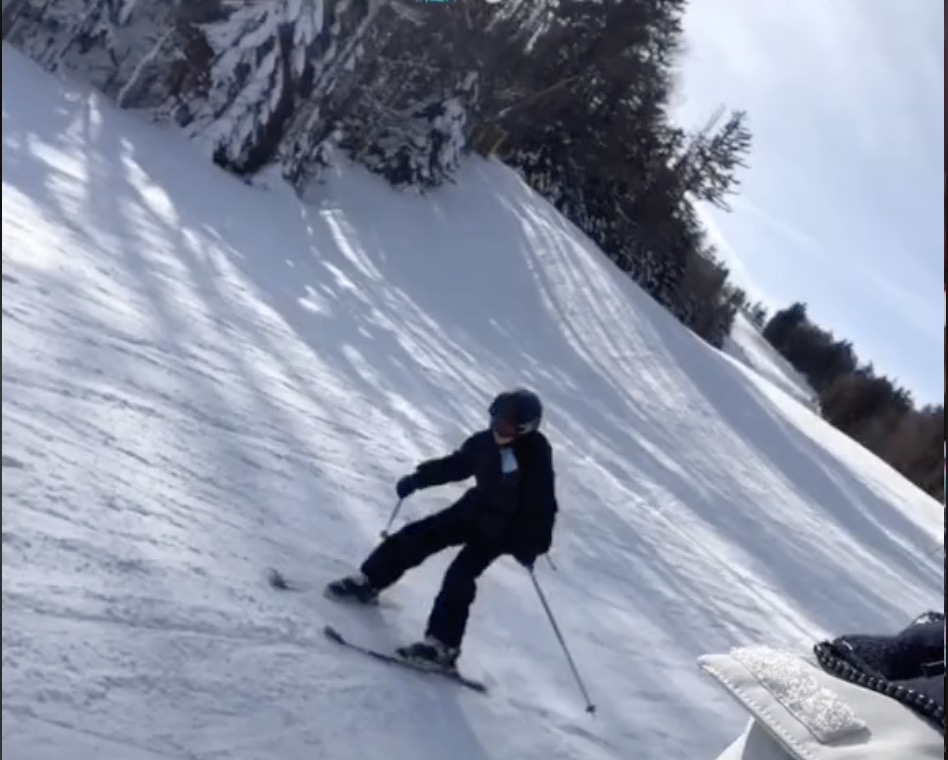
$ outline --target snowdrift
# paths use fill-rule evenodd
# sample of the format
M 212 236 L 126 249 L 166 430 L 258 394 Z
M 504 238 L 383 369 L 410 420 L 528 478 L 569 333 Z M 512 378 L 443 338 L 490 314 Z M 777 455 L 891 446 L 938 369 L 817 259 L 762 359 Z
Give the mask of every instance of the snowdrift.
M 815 413 L 819 414 L 819 404 L 818 395 L 800 373 L 768 343 L 757 327 L 742 314 L 738 312 L 731 334 L 725 341 L 724 352 L 772 383 L 787 393 Z
M 743 643 L 806 644 L 823 633 L 900 626 L 922 609 L 943 605 L 940 561 L 925 555 L 941 542 L 940 506 L 783 393 L 693 337 L 619 272 L 576 230 L 502 165 L 471 160 L 457 185 L 426 198 L 396 194 L 362 170 L 342 169 L 303 206 L 279 185 L 251 188 L 210 166 L 179 136 L 116 111 L 81 87 L 61 84 L 6 48 L 3 53 L 2 327 L 3 755 L 20 760 L 152 760 L 189 757 L 204 760 L 445 760 L 587 760 L 712 757 L 743 724 L 743 716 L 698 673 L 695 656 Z M 595 721 L 586 716 L 562 655 L 522 569 L 503 559 L 483 577 L 463 658 L 464 670 L 489 682 L 490 697 L 345 653 L 319 635 L 326 621 L 369 643 L 391 645 L 419 634 L 449 554 L 437 557 L 390 592 L 388 605 L 372 612 L 341 609 L 318 594 L 323 581 L 351 568 L 371 548 L 393 505 L 393 481 L 421 458 L 445 452 L 485 420 L 485 404 L 497 389 L 517 382 L 537 387 L 548 404 L 562 507 L 552 567 L 540 565 L 540 578 L 600 711 Z M 312 585 L 313 592 L 277 595 L 263 580 L 271 564 Z M 460 489 L 443 487 L 411 499 L 405 519 L 445 506 Z

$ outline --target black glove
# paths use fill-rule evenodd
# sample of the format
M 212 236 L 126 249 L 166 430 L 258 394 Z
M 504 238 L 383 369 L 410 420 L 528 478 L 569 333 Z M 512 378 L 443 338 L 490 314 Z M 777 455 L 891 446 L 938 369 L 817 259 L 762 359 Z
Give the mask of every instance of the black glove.
M 414 474 L 410 474 L 399 479 L 396 485 L 396 493 L 399 499 L 404 499 L 410 496 L 416 491 L 418 490 L 418 485 Z

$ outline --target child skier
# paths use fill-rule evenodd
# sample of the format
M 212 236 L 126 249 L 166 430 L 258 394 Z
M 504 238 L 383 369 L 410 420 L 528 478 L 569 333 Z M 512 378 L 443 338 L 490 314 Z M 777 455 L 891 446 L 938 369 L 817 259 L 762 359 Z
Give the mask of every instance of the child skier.
M 379 592 L 393 585 L 408 570 L 448 547 L 463 547 L 447 570 L 429 616 L 424 640 L 404 648 L 400 654 L 418 664 L 455 669 L 478 578 L 496 558 L 508 553 L 530 570 L 537 557 L 549 551 L 557 509 L 551 447 L 546 437 L 538 430 L 544 409 L 536 393 L 521 388 L 499 394 L 489 407 L 490 427 L 467 438 L 457 451 L 445 457 L 421 462 L 413 473 L 399 479 L 395 491 L 402 500 L 418 490 L 474 477 L 476 483 L 452 506 L 406 526 L 382 542 L 363 563 L 359 573 L 328 584 L 327 596 L 370 604 L 376 601 Z

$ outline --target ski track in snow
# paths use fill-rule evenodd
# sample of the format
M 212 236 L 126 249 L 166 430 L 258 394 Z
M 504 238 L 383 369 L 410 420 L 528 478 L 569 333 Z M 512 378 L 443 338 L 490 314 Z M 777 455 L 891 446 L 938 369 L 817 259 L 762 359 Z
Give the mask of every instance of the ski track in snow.
M 423 199 L 392 192 L 361 170 L 338 171 L 303 207 L 286 189 L 250 187 L 221 173 L 177 135 L 116 111 L 84 88 L 58 82 L 3 46 L 2 412 L 3 755 L 21 760 L 81 760 L 391 758 L 410 760 L 526 760 L 713 757 L 743 725 L 742 713 L 697 672 L 697 655 L 751 642 L 805 646 L 826 633 L 900 627 L 917 612 L 942 605 L 944 573 L 931 552 L 943 531 L 940 506 L 759 375 L 744 370 L 688 333 L 609 264 L 576 230 L 501 165 L 471 160 L 457 185 Z M 393 505 L 393 482 L 420 459 L 446 452 L 483 421 L 485 404 L 498 388 L 521 381 L 537 388 L 548 402 L 562 510 L 553 555 L 559 572 L 540 564 L 541 579 L 600 713 L 590 720 L 526 576 L 506 558 L 490 569 L 480 585 L 462 665 L 492 688 L 489 698 L 343 653 L 319 633 L 327 620 L 367 644 L 389 646 L 419 634 L 449 553 L 414 572 L 390 593 L 398 608 L 351 612 L 320 596 L 319 584 L 356 564 L 375 541 Z M 460 487 L 429 491 L 405 503 L 403 520 L 445 506 Z M 263 581 L 270 564 L 313 585 L 313 592 L 280 595 Z

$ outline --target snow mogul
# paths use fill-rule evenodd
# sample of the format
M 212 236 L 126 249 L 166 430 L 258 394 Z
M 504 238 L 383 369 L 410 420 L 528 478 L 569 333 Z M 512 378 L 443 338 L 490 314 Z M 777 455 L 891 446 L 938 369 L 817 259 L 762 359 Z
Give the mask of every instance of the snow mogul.
M 939 760 L 944 757 L 945 706 L 945 614 L 928 611 L 895 635 L 852 634 L 817 643 L 809 653 L 786 652 L 759 646 L 734 649 L 730 654 L 707 655 L 698 660 L 703 668 L 750 713 L 751 718 L 744 732 L 716 760 Z
M 405 572 L 448 547 L 462 547 L 445 574 L 429 615 L 424 638 L 400 650 L 401 655 L 415 664 L 451 670 L 456 668 L 471 606 L 475 598 L 477 579 L 499 556 L 510 555 L 531 571 L 537 558 L 549 551 L 557 512 L 551 444 L 539 430 L 544 408 L 536 392 L 520 388 L 498 394 L 489 407 L 490 427 L 467 438 L 460 448 L 446 457 L 424 461 L 397 482 L 395 490 L 400 501 L 423 489 L 474 478 L 474 484 L 457 502 L 443 510 L 403 527 L 375 548 L 360 567 L 360 572 L 328 584 L 326 594 L 332 598 L 367 604 L 376 603 L 379 593 L 396 583 Z

